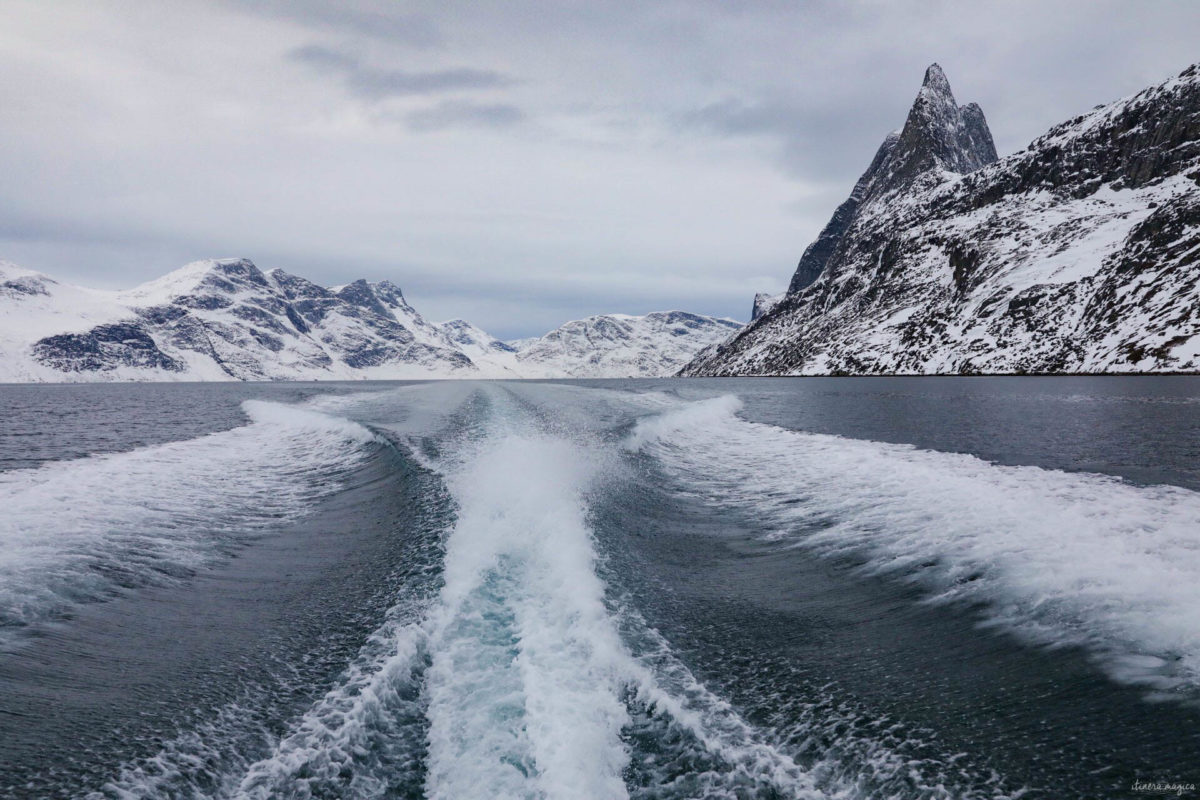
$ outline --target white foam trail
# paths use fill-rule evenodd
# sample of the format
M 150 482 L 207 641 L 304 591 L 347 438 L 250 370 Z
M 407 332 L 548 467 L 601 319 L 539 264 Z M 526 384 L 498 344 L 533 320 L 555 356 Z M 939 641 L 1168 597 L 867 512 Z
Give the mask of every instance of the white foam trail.
M 15 629 L 58 615 L 76 603 L 100 599 L 130 587 L 169 580 L 202 565 L 256 531 L 305 512 L 316 500 L 338 490 L 338 476 L 361 461 L 374 437 L 369 430 L 350 421 L 274 403 L 249 400 L 243 405 L 253 424 L 196 439 L 1 473 L 0 481 L 0 643 L 10 639 Z
M 928 586 L 934 600 L 982 601 L 991 622 L 1051 644 L 1083 644 L 1097 654 L 1115 679 L 1145 684 L 1165 692 L 1195 693 L 1200 678 L 1200 494 L 1169 486 L 1138 487 L 1107 476 L 995 465 L 967 455 L 925 451 L 907 446 L 788 431 L 738 419 L 738 399 L 723 396 L 638 422 L 628 445 L 652 455 L 680 476 L 682 484 L 716 504 L 746 507 L 773 526 L 775 538 L 827 553 L 865 553 L 874 572 L 899 574 Z
M 614 611 L 597 568 L 597 552 L 589 522 L 589 497 L 613 490 L 621 461 L 588 419 L 580 436 L 572 414 L 533 422 L 511 398 L 515 394 L 550 414 L 559 399 L 578 405 L 580 390 L 560 386 L 545 394 L 501 387 L 470 388 L 456 383 L 453 397 L 433 388 L 437 400 L 413 402 L 424 422 L 444 426 L 436 441 L 436 465 L 457 505 L 457 518 L 446 536 L 443 583 L 434 599 L 403 598 L 324 697 L 298 718 L 266 757 L 250 765 L 233 758 L 214 793 L 221 797 L 409 796 L 422 790 L 429 798 L 642 798 L 779 796 L 807 799 L 873 796 L 858 771 L 859 761 L 803 765 L 774 735 L 748 724 L 729 703 L 706 688 L 673 653 L 668 643 L 629 609 Z M 648 449 L 675 438 L 687 448 L 691 429 L 728 424 L 738 404 L 729 398 L 690 406 L 664 395 L 639 396 L 626 402 L 618 392 L 600 398 L 611 420 L 672 407 L 679 412 L 644 419 L 633 438 Z M 140 796 L 187 786 L 189 770 L 202 769 L 206 743 L 188 733 L 149 764 L 129 765 L 105 792 Z M 885 785 L 896 775 L 912 776 L 924 769 L 883 743 L 864 740 L 855 749 Z M 395 397 L 368 411 L 377 398 L 357 397 L 341 408 L 382 421 Z M 476 403 L 452 425 L 445 422 L 469 400 Z M 921 796 L 950 796 L 933 785 Z
M 266 800 L 278 796 L 328 796 L 327 786 L 344 787 L 354 797 L 385 796 L 392 785 L 408 783 L 419 770 L 421 705 L 411 698 L 419 680 L 426 643 L 425 633 L 419 625 L 391 620 L 375 634 L 336 685 L 299 720 L 268 757 L 250 765 L 233 796 Z
M 494 438 L 449 481 L 459 505 L 459 521 L 447 542 L 444 594 L 430 621 L 432 663 L 426 678 L 430 727 L 428 794 L 431 798 L 491 797 L 618 798 L 627 796 L 621 773 L 629 757 L 619 735 L 628 715 L 620 699 L 623 647 L 603 602 L 604 589 L 594 570 L 595 556 L 586 522 L 583 494 L 593 474 L 588 455 L 564 441 L 517 434 L 502 434 Z
M 459 520 L 447 542 L 443 596 L 430 618 L 431 666 L 426 676 L 430 738 L 427 791 L 429 797 L 627 798 L 623 774 L 632 756 L 621 735 L 631 722 L 627 703 L 632 697 L 695 737 L 725 767 L 699 781 L 711 798 L 740 796 L 747 786 L 774 786 L 789 797 L 823 797 L 795 761 L 766 744 L 726 703 L 707 692 L 678 661 L 668 675 L 662 650 L 649 657 L 632 654 L 608 608 L 588 518 L 588 497 L 618 469 L 614 451 L 585 434 L 567 437 L 560 417 L 542 422 L 563 435 L 539 435 L 500 426 L 447 479 L 459 507 Z M 498 392 L 491 393 L 501 417 L 512 418 Z M 677 796 L 678 787 L 662 785 L 663 796 Z M 660 409 L 666 400 L 657 396 L 648 402 Z
M 424 469 L 443 475 L 453 471 L 455 460 L 470 449 L 462 447 L 467 442 L 480 440 L 489 432 L 481 426 L 481 415 L 471 407 L 472 400 L 486 402 L 489 392 L 487 384 L 471 381 L 443 381 L 402 386 L 381 391 L 359 392 L 343 395 L 320 395 L 309 400 L 305 406 L 323 412 L 347 416 L 366 421 L 393 438 Z M 437 440 L 451 461 L 444 463 L 440 453 L 436 455 L 427 453 L 424 446 L 432 440 Z
M 584 497 L 601 459 L 563 440 L 512 431 L 495 408 L 496 420 L 484 440 L 465 438 L 439 465 L 458 507 L 457 521 L 445 540 L 444 583 L 432 607 L 401 612 L 372 639 L 387 643 L 385 655 L 365 653 L 329 693 L 298 721 L 270 756 L 250 767 L 235 795 L 254 798 L 302 794 L 307 784 L 361 796 L 377 796 L 387 788 L 388 775 L 372 766 L 372 752 L 387 751 L 386 767 L 398 757 L 424 757 L 427 798 L 626 798 L 622 771 L 629 757 L 620 735 L 628 716 L 622 697 L 626 653 L 604 603 L 604 587 L 597 574 Z M 411 741 L 402 742 L 393 716 L 402 705 L 396 698 L 418 687 L 426 737 L 424 752 Z M 490 389 L 489 402 L 503 401 L 502 394 Z
M 587 497 L 614 462 L 611 448 L 530 432 L 501 390 L 486 390 L 494 420 L 483 440 L 459 439 L 460 450 L 440 463 L 458 510 L 457 520 L 445 543 L 444 582 L 437 600 L 410 625 L 392 627 L 375 638 L 396 637 L 387 657 L 354 669 L 296 725 L 271 756 L 250 768 L 238 795 L 262 799 L 282 790 L 294 794 L 308 781 L 341 787 L 355 796 L 372 796 L 382 791 L 370 765 L 371 739 L 385 733 L 397 692 L 421 684 L 421 705 L 427 722 L 425 791 L 428 798 L 536 798 L 548 800 L 629 797 L 624 776 L 631 754 L 621 735 L 630 722 L 628 701 L 631 696 L 691 735 L 733 768 L 697 779 L 711 797 L 736 797 L 736 786 L 774 784 L 797 796 L 820 796 L 797 763 L 759 741 L 728 704 L 709 694 L 679 663 L 663 674 L 665 642 L 651 657 L 631 655 L 605 602 L 605 587 L 596 570 L 597 557 L 587 519 Z M 353 773 L 351 781 L 338 783 L 333 777 Z
M 342 395 L 322 394 L 309 399 L 304 407 L 321 413 L 345 416 L 380 424 L 402 435 L 428 435 L 443 428 L 451 416 L 457 414 L 466 402 L 481 391 L 481 384 L 469 381 L 442 381 L 430 383 L 406 385 L 379 391 L 357 392 Z
M 679 404 L 679 398 L 660 391 L 646 390 L 638 391 L 607 389 L 590 385 L 513 383 L 505 386 L 507 390 L 520 397 L 523 401 L 545 413 L 547 422 L 553 425 L 557 431 L 567 436 L 576 435 L 580 432 L 603 436 L 628 421 L 632 415 L 661 411 Z

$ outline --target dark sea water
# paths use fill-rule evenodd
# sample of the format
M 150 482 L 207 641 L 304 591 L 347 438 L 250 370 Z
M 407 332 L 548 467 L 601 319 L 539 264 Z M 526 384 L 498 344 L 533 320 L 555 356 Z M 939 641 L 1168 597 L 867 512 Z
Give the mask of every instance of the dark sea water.
M 1138 782 L 1200 784 L 1200 378 L 763 379 L 552 382 L 0 386 L 0 797 L 181 798 L 1125 798 Z

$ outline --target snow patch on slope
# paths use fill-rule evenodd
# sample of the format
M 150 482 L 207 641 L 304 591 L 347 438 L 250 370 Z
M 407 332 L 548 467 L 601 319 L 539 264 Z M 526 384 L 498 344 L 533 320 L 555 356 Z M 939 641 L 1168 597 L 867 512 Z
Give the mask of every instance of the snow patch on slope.
M 409 304 L 396 284 L 361 280 L 330 289 L 277 269 L 264 273 L 248 259 L 218 259 L 193 262 L 160 278 L 126 291 L 99 291 L 63 284 L 39 273 L 0 262 L 0 382 L 150 380 L 312 380 L 563 377 L 654 377 L 672 374 L 702 348 L 729 335 L 739 323 L 680 312 L 662 312 L 644 316 L 606 315 L 573 322 L 514 347 L 461 319 L 438 324 L 427 321 Z
M 633 377 L 658 377 L 672 375 L 705 347 L 725 339 L 741 328 L 742 324 L 733 320 L 709 317 L 678 311 L 667 311 L 638 316 L 616 314 L 600 315 L 566 323 L 536 340 L 522 345 L 516 358 L 529 377 L 551 377 L 564 375 L 579 378 Z

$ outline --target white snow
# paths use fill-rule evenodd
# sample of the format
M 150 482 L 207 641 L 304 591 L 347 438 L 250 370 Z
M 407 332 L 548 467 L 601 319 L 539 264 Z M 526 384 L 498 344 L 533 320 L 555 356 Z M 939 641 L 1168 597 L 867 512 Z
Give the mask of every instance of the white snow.
M 803 547 L 823 556 L 853 553 L 866 559 L 865 571 L 919 584 L 934 601 L 982 605 L 990 624 L 1051 646 L 1080 645 L 1092 652 L 1114 679 L 1146 686 L 1159 696 L 1196 696 L 1200 684 L 1200 530 L 1200 494 L 1172 486 L 1135 486 L 1107 476 L 992 464 L 969 455 L 922 450 L 909 446 L 790 431 L 737 418 L 740 400 L 726 395 L 641 419 L 627 445 L 658 458 L 690 490 L 714 505 L 746 507 L 775 530 L 768 538 L 781 547 Z
M 125 291 L 100 291 L 59 283 L 44 275 L 0 261 L 0 382 L 148 380 L 324 380 L 456 378 L 643 377 L 672 375 L 700 349 L 727 336 L 740 325 L 734 321 L 662 311 L 642 316 L 611 314 L 570 322 L 544 335 L 510 346 L 462 319 L 439 324 L 428 322 L 403 298 L 398 287 L 386 282 L 356 286 L 342 298 L 349 285 L 325 289 L 276 270 L 264 274 L 245 259 L 211 259 L 191 263 L 160 278 Z M 34 358 L 33 345 L 46 337 L 67 333 L 85 334 L 101 323 L 137 323 L 165 356 L 182 365 L 180 370 L 130 366 L 119 354 L 103 353 L 104 368 L 64 372 Z M 308 309 L 311 320 L 300 328 L 286 309 L 297 286 L 304 296 L 293 301 Z M 138 314 L 153 307 L 171 312 L 154 321 L 142 320 Z M 367 309 L 346 298 L 373 294 L 378 303 Z
M 237 262 L 241 259 L 208 259 L 191 262 L 165 275 L 142 284 L 132 289 L 118 293 L 129 307 L 160 305 L 169 302 L 176 297 L 194 292 L 205 276 L 210 273 L 215 264 Z
M 668 310 L 640 316 L 617 314 L 599 315 L 569 322 L 534 341 L 522 343 L 518 357 L 520 367 L 528 377 L 550 377 L 565 376 L 582 378 L 629 377 L 660 377 L 674 374 L 703 348 L 721 341 L 742 327 L 740 322 Z

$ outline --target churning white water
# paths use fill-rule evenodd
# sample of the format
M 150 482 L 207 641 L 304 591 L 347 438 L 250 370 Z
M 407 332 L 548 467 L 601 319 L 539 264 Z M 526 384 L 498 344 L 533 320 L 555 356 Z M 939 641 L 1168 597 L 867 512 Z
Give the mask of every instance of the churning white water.
M 728 395 L 694 403 L 639 421 L 627 445 L 657 458 L 692 492 L 702 492 L 710 503 L 752 509 L 773 539 L 828 555 L 853 554 L 868 558 L 868 571 L 897 575 L 928 587 L 930 600 L 982 602 L 992 623 L 1050 644 L 1083 644 L 1092 650 L 1116 679 L 1141 683 L 1157 690 L 1195 692 L 1200 679 L 1200 493 L 1169 486 L 1135 486 L 1107 476 L 992 464 L 970 455 L 927 451 L 908 446 L 789 431 L 739 419 L 740 400 Z
M 635 656 L 624 641 L 597 570 L 597 554 L 589 521 L 589 495 L 620 469 L 617 451 L 585 438 L 570 439 L 541 432 L 504 392 L 491 392 L 488 423 L 479 437 L 462 440 L 437 463 L 457 505 L 456 521 L 445 538 L 444 581 L 439 595 L 411 624 L 390 624 L 375 634 L 374 660 L 355 664 L 332 691 L 295 725 L 273 754 L 250 767 L 235 794 L 263 798 L 296 791 L 297 785 L 325 783 L 354 764 L 354 793 L 371 797 L 395 780 L 396 766 L 413 747 L 414 729 L 424 738 L 424 794 L 431 798 L 544 798 L 548 800 L 611 800 L 630 796 L 624 779 L 632 751 L 622 732 L 630 723 L 630 701 L 647 708 L 726 763 L 725 771 L 700 776 L 699 783 L 710 797 L 733 797 L 751 781 L 776 785 L 790 796 L 819 796 L 807 774 L 788 757 L 761 742 L 730 706 L 704 689 L 651 630 L 640 635 L 659 646 Z M 388 721 L 412 716 L 411 696 L 423 719 L 406 729 Z M 687 787 L 662 786 L 660 796 L 687 796 Z
M 338 489 L 340 476 L 360 463 L 377 439 L 367 428 L 348 420 L 276 403 L 251 400 L 242 404 L 252 424 L 194 439 L 0 473 L 0 646 L 30 625 L 66 612 L 76 603 L 100 599 L 131 587 L 168 581 L 210 561 L 222 550 L 240 544 L 257 532 L 295 517 Z
M 974 642 L 976 618 L 1005 633 L 1002 647 L 955 651 L 1020 666 L 1033 649 L 1020 642 L 1083 646 L 1115 677 L 1175 698 L 1195 693 L 1200 649 L 1193 622 L 1200 614 L 1200 495 L 1177 487 L 1142 487 L 1094 474 L 1000 466 L 966 455 L 784 429 L 742 419 L 739 399 L 721 396 L 692 403 L 670 392 L 571 386 L 444 383 L 314 399 L 300 408 L 249 402 L 250 425 L 223 434 L 0 476 L 0 491 L 35 521 L 40 502 L 63 511 L 67 535 L 56 541 L 31 528 L 11 533 L 10 587 L 25 573 L 54 592 L 39 608 L 50 608 L 111 564 L 152 572 L 198 565 L 250 533 L 310 511 L 360 465 L 371 462 L 312 527 L 376 530 L 384 553 L 415 555 L 423 577 L 389 583 L 330 668 L 284 687 L 297 694 L 271 714 L 247 714 L 241 694 L 163 744 L 156 756 L 126 759 L 92 797 L 377 797 L 540 800 L 732 798 L 1008 798 L 1048 781 L 1039 764 L 1012 781 L 1003 760 L 975 759 L 991 713 L 970 717 L 974 693 L 891 696 L 897 681 L 933 669 L 930 687 L 955 686 L 955 665 L 939 673 L 937 657 L 906 670 L 917 623 L 946 618 L 949 635 Z M 1039 697 L 1016 696 L 995 731 L 1020 730 Z M 408 550 L 397 542 L 418 528 L 393 510 L 429 507 L 428 525 Z M 1088 661 L 1074 657 L 1072 680 L 1097 682 Z M 893 638 L 874 649 L 878 619 L 898 625 Z M 103 499 L 104 514 L 73 512 L 87 495 Z M 954 713 L 945 742 L 937 725 L 943 700 Z M 1076 769 L 1065 744 L 1052 769 Z M 796 583 L 815 580 L 825 594 L 806 595 Z M 970 615 L 937 606 L 938 602 L 970 604 Z M 1027 686 L 1000 669 L 1004 689 Z M 380 496 L 406 498 L 407 505 L 375 504 Z M 371 460 L 383 441 L 401 446 Z M 762 577 L 760 593 L 736 585 Z M 895 580 L 915 583 L 923 592 L 896 589 Z M 1110 686 L 1141 706 L 1140 693 Z M 831 656 L 806 658 L 829 642 Z M 251 744 L 231 756 L 231 741 Z

